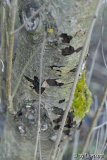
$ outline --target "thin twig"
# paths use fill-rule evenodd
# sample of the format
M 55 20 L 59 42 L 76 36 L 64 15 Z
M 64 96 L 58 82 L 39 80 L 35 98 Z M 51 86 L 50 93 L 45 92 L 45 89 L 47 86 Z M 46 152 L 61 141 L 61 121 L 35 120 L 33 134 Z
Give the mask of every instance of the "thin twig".
M 107 121 L 98 126 L 93 128 L 93 130 L 96 130 L 102 127 L 107 124 Z
M 14 35 L 10 35 L 9 44 L 8 54 L 7 63 L 7 70 L 6 81 L 6 85 L 7 99 L 7 107 L 10 113 L 14 114 L 14 110 L 12 102 L 11 91 L 11 79 L 12 65 L 13 48 L 14 46 Z M 13 32 L 14 32 L 14 26 L 16 13 L 17 5 L 17 0 L 13 0 L 11 13 L 10 26 L 10 31 Z
M 82 151 L 82 154 L 84 154 L 87 148 L 90 138 L 93 128 L 95 125 L 100 114 L 102 109 L 107 96 L 107 85 L 106 85 L 103 95 L 101 103 L 98 108 L 93 119 L 90 127 L 85 141 Z
M 40 114 L 41 110 L 41 91 L 42 79 L 43 65 L 43 59 L 44 51 L 46 40 L 46 33 L 44 33 L 43 44 L 42 45 L 42 49 L 40 55 L 40 70 L 39 74 L 40 72 L 39 79 L 39 101 L 38 116 L 38 122 L 37 133 L 36 140 L 35 149 L 34 156 L 34 160 L 36 160 L 37 155 L 38 143 L 39 142 L 40 144 L 39 138 L 40 140 L 39 136 L 40 138 L 41 124 L 40 120 L 41 118 L 41 112 Z M 40 152 L 41 154 L 41 151 Z
M 70 96 L 69 101 L 68 103 L 65 111 L 64 114 L 60 128 L 58 134 L 56 142 L 54 148 L 53 153 L 51 157 L 51 160 L 55 160 L 55 159 L 57 152 L 60 141 L 62 136 L 62 132 L 65 124 L 66 118 L 70 109 L 70 108 L 72 105 L 75 91 L 79 76 L 81 69 L 84 59 L 87 49 L 87 48 L 89 44 L 91 35 L 94 25 L 95 24 L 99 9 L 101 5 L 102 1 L 103 0 L 99 0 L 94 14 L 89 30 L 87 34 L 87 36 L 85 42 L 80 58 L 78 68 L 75 76 L 73 85 L 72 87 Z
M 42 156 L 41 149 L 41 135 L 40 133 L 39 140 L 39 150 L 40 160 L 42 160 Z
M 28 21 L 29 21 L 40 12 L 47 3 L 46 1 L 41 7 L 28 18 L 19 28 L 12 32 L 10 32 L 10 34 L 14 34 L 18 32 L 25 26 Z
M 18 77 L 18 81 L 12 95 L 12 99 L 13 99 L 17 91 L 21 81 L 23 75 L 28 66 L 32 60 L 35 55 L 35 51 L 30 57 L 29 59 L 22 70 L 22 71 L 19 78 Z M 37 54 L 40 50 L 40 46 L 39 48 L 37 48 L 36 52 Z

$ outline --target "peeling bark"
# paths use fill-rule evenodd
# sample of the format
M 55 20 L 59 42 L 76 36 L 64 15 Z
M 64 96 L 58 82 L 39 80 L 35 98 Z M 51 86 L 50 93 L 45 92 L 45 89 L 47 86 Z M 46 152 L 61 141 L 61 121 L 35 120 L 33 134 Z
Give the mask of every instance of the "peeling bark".
M 14 90 L 24 67 L 31 56 L 31 55 L 35 54 L 31 62 L 25 71 L 21 80 L 21 82 L 17 92 L 13 100 L 13 105 L 18 114 L 14 117 L 8 113 L 3 136 L 0 148 L 0 160 L 29 160 L 33 159 L 36 137 L 37 127 L 38 109 L 38 105 L 39 67 L 40 56 L 41 46 L 43 39 L 44 30 L 48 33 L 47 40 L 44 53 L 43 62 L 42 92 L 41 117 L 41 142 L 42 154 L 43 160 L 47 160 L 48 159 L 54 145 L 55 137 L 59 128 L 64 111 L 69 98 L 70 92 L 79 60 L 80 55 L 87 31 L 90 24 L 91 16 L 93 14 L 97 0 L 92 0 L 88 1 L 80 0 L 82 1 L 77 0 L 73 1 L 69 0 L 61 0 L 63 1 L 55 0 L 51 0 L 51 3 L 46 6 L 39 14 L 39 22 L 36 29 L 28 31 L 25 27 L 21 30 L 19 34 L 16 55 L 13 66 L 12 75 L 12 92 Z M 67 138 L 80 123 L 80 122 L 73 121 L 73 111 L 68 114 L 67 121 L 62 139 Z M 19 15 L 22 22 L 23 18 L 22 15 L 25 8 L 29 3 L 33 2 L 33 0 L 19 0 Z M 39 8 L 43 3 L 43 1 L 35 0 Z M 53 31 L 52 34 L 47 31 L 52 27 Z M 39 151 L 38 153 L 38 160 L 39 160 Z M 88 53 L 88 47 L 87 50 L 86 56 Z

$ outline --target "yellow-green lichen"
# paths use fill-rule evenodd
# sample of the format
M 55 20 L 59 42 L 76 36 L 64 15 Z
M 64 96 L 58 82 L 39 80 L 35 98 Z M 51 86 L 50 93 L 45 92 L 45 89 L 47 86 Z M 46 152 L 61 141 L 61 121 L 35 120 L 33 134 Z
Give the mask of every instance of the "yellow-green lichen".
M 73 103 L 71 109 L 75 110 L 74 111 L 74 113 L 75 119 L 76 117 L 80 119 L 84 117 L 85 115 L 89 110 L 92 103 L 92 95 L 87 86 L 86 82 L 85 73 L 85 69 L 82 74 L 80 79 L 78 81 L 75 92 L 74 97 Z

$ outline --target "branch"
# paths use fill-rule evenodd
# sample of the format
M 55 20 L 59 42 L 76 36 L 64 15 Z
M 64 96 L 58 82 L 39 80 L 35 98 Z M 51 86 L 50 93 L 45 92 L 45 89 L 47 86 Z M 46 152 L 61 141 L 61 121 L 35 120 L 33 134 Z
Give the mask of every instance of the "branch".
M 79 76 L 80 72 L 83 62 L 87 49 L 87 48 L 89 44 L 91 35 L 94 25 L 95 24 L 99 9 L 101 5 L 102 1 L 103 0 L 99 0 L 94 14 L 89 30 L 87 34 L 87 36 L 85 42 L 80 58 L 78 67 L 75 77 L 74 82 L 72 87 L 70 96 L 69 101 L 68 103 L 65 111 L 64 114 L 60 128 L 58 134 L 57 138 L 53 152 L 52 157 L 51 155 L 51 160 L 55 160 L 59 144 L 62 136 L 62 132 L 65 124 L 66 118 L 70 109 L 70 108 L 72 105 L 75 91 Z
M 7 66 L 6 73 L 7 71 L 6 80 L 6 86 L 7 100 L 7 107 L 9 112 L 13 114 L 14 114 L 14 110 L 12 102 L 11 91 L 11 78 L 12 64 L 13 49 L 14 45 L 14 35 L 10 35 L 9 44 L 8 55 L 7 62 Z M 10 31 L 13 32 L 14 30 L 15 17 L 16 13 L 17 5 L 17 0 L 13 0 L 11 12 L 10 27 Z
M 107 121 L 98 126 L 93 128 L 93 131 L 98 129 L 102 127 L 107 124 Z
M 43 44 L 42 45 L 42 49 L 40 55 L 40 70 L 39 74 L 40 72 L 39 79 L 40 79 L 39 86 L 39 101 L 38 116 L 38 125 L 37 132 L 36 143 L 35 147 L 34 160 L 36 160 L 37 155 L 38 141 L 39 143 L 39 148 L 41 148 L 40 145 L 41 145 L 40 140 L 40 136 L 41 122 L 40 123 L 41 115 L 40 113 L 41 109 L 41 90 L 42 78 L 43 66 L 42 68 L 43 62 L 43 58 L 44 50 L 46 42 L 46 33 L 44 33 Z M 40 152 L 40 157 L 41 155 L 41 150 Z

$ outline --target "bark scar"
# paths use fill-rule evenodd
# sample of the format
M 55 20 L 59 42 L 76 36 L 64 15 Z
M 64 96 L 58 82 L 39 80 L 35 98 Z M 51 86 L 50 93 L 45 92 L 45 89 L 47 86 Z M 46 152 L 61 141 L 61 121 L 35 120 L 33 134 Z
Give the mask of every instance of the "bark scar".
M 24 75 L 24 76 L 27 80 L 33 84 L 33 88 L 39 95 L 39 81 L 38 77 L 34 76 L 34 80 Z M 44 92 L 45 88 L 41 87 L 41 94 Z
M 72 53 L 77 52 L 77 53 L 81 51 L 83 47 L 80 47 L 75 50 L 74 47 L 70 46 L 68 47 L 67 47 L 63 49 L 62 50 L 62 55 L 65 56 L 71 55 Z

